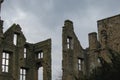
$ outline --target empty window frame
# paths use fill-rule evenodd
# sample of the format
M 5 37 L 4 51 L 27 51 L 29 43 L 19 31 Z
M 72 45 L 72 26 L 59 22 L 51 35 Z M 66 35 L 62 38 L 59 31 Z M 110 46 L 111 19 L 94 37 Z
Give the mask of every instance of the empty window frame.
M 72 37 L 67 37 L 67 48 L 69 49 L 73 49 L 73 42 Z
M 38 59 L 44 58 L 43 57 L 43 51 L 40 51 L 38 54 Z
M 26 58 L 26 54 L 27 56 L 26 51 L 27 51 L 25 47 L 24 49 L 24 58 Z
M 39 80 L 43 80 L 43 67 L 40 67 L 38 70 L 38 76 L 39 74 L 38 79 Z
M 26 80 L 26 69 L 22 68 L 20 70 L 20 80 Z
M 80 59 L 78 59 L 78 70 L 81 71 L 82 69 L 82 60 Z
M 13 41 L 14 45 L 17 45 L 17 41 L 18 35 L 16 34 L 14 34 Z
M 9 66 L 9 62 L 10 54 L 9 53 L 3 52 L 2 55 L 2 72 L 8 72 Z

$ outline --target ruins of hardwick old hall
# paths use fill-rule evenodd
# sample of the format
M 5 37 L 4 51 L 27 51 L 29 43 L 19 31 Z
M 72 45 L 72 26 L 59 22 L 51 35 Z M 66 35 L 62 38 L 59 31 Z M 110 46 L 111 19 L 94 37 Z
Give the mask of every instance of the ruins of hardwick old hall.
M 99 57 L 102 57 L 106 62 L 111 63 L 110 54 L 109 48 L 110 49 L 114 51 L 119 52 L 120 52 L 120 15 L 116 15 L 116 16 L 111 17 L 101 20 L 100 19 L 97 23 L 98 29 L 98 34 L 95 32 L 89 33 L 89 47 L 85 49 L 83 49 L 74 31 L 73 22 L 69 20 L 66 20 L 63 27 L 62 34 L 62 53 L 63 58 L 62 63 L 62 71 L 63 69 L 62 76 L 62 80 L 83 80 L 83 76 L 89 77 L 95 67 L 96 68 L 97 66 L 101 66 L 100 62 Z M 43 66 L 43 80 L 52 80 L 51 73 L 52 73 L 51 66 L 51 39 L 50 39 L 40 42 L 34 44 L 32 43 L 26 42 L 26 39 L 21 29 L 20 25 L 16 24 L 13 24 L 7 31 L 3 33 L 3 20 L 0 20 L 0 80 L 38 80 L 38 69 Z M 3 0 L 1 0 L 0 7 L 1 5 L 1 4 Z
M 51 39 L 50 39 L 40 42 L 34 44 L 27 42 L 26 43 L 26 39 L 22 31 L 21 32 L 21 27 L 17 24 L 13 24 L 7 31 L 3 33 L 3 20 L 0 20 L 0 80 L 38 80 L 38 69 L 41 67 L 43 67 L 43 76 L 44 80 L 51 80 Z

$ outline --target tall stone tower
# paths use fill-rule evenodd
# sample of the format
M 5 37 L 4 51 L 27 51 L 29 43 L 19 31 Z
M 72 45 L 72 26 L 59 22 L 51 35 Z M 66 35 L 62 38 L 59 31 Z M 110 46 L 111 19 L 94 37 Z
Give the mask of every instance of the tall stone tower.
M 80 79 L 84 77 L 82 76 L 85 72 L 84 61 L 84 53 L 83 55 L 84 51 L 83 48 L 81 46 L 79 41 L 76 36 L 74 32 L 73 23 L 72 21 L 68 20 L 66 20 L 63 27 L 62 36 L 62 48 L 63 46 L 62 50 L 63 54 L 62 53 L 63 57 L 62 63 L 63 75 L 62 80 L 75 80 L 77 79 L 75 78 Z
M 95 32 L 90 33 L 88 35 L 89 43 L 89 47 L 87 51 L 86 50 L 87 54 L 87 64 L 89 65 L 85 65 L 88 67 L 87 73 L 87 76 L 89 76 L 89 73 L 93 71 L 92 70 L 98 65 L 98 52 L 97 51 L 99 47 L 99 43 L 97 39 L 97 33 Z M 85 56 L 84 55 L 84 57 L 85 57 Z

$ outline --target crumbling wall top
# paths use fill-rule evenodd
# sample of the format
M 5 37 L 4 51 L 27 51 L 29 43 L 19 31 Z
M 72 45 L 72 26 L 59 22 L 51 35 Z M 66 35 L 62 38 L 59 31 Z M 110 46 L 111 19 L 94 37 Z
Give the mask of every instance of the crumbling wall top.
M 73 22 L 70 20 L 65 20 L 63 28 L 65 28 L 69 30 L 73 30 L 74 29 L 73 26 Z
M 103 21 L 105 23 L 106 22 L 113 19 L 118 18 L 120 18 L 120 14 L 113 16 L 99 20 L 97 21 L 98 25 L 102 24 L 103 24 Z M 117 20 L 118 19 L 116 19 L 116 20 Z M 99 27 L 100 26 L 98 26 L 98 27 Z
M 65 24 L 72 24 L 74 23 L 70 20 L 65 20 Z
M 87 35 L 97 35 L 97 33 L 96 32 L 92 32 Z

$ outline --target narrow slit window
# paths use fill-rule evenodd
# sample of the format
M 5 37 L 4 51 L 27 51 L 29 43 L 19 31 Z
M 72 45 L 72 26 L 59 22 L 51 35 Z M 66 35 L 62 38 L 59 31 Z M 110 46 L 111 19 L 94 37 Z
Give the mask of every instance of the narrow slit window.
M 2 55 L 2 72 L 8 72 L 9 64 L 9 53 L 3 52 Z
M 21 68 L 20 71 L 20 80 L 26 80 L 26 69 Z
M 67 48 L 69 49 L 73 49 L 73 41 L 71 37 L 67 37 Z
M 38 54 L 38 59 L 44 58 L 43 57 L 43 51 L 40 51 Z
M 26 53 L 26 48 L 24 48 L 24 57 L 25 59 L 27 54 Z
M 67 47 L 69 50 L 70 46 L 70 38 L 67 38 Z
M 82 60 L 80 59 L 78 59 L 78 70 L 81 71 L 82 67 Z
M 13 39 L 14 45 L 17 45 L 17 33 L 16 35 L 15 33 L 13 38 L 15 39 Z

